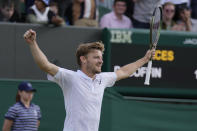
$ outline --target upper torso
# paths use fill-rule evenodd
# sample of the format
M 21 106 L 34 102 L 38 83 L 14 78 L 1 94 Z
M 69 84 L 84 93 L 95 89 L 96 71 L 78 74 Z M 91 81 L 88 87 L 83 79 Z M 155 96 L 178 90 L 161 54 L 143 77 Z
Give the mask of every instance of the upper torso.
M 160 5 L 160 0 L 138 0 L 135 4 L 134 9 L 134 13 L 133 15 L 134 19 L 135 19 L 141 22 L 148 23 L 149 23 L 152 15 L 155 8 L 156 7 Z
M 101 107 L 104 90 L 106 86 L 111 86 L 115 83 L 116 77 L 114 73 L 109 74 L 111 75 L 101 74 L 97 75 L 95 79 L 94 80 L 85 75 L 84 73 L 78 70 L 77 72 L 61 68 L 60 68 L 57 74 L 52 79 L 59 84 L 62 89 L 64 96 L 65 105 L 66 111 L 66 119 L 64 125 L 64 131 L 98 131 L 100 117 Z
M 46 8 L 44 12 L 40 12 L 34 4 L 28 11 L 28 15 L 32 14 L 36 16 L 36 21 L 38 22 L 47 23 L 51 23 L 52 17 L 56 15 L 48 8 L 50 7 L 46 7 Z

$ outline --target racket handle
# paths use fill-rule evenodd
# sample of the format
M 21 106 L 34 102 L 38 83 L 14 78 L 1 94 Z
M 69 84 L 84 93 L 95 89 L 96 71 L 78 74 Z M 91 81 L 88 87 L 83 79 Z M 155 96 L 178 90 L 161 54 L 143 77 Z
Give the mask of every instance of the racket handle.
M 148 63 L 148 65 L 146 69 L 146 75 L 144 84 L 146 85 L 150 85 L 150 78 L 152 65 L 152 61 L 151 59 Z

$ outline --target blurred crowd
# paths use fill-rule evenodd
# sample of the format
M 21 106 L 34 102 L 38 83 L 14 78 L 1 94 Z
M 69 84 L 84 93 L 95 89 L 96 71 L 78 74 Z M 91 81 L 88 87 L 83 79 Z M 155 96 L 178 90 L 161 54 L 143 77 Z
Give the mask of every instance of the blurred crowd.
M 153 11 L 156 6 L 161 5 L 163 9 L 163 21 L 160 27 L 165 30 L 188 31 L 197 31 L 197 0 L 1 0 L 0 5 L 0 22 L 10 22 L 33 23 L 57 26 L 62 26 L 69 25 L 90 27 L 113 28 L 141 28 L 148 29 L 150 25 L 150 21 L 151 17 Z

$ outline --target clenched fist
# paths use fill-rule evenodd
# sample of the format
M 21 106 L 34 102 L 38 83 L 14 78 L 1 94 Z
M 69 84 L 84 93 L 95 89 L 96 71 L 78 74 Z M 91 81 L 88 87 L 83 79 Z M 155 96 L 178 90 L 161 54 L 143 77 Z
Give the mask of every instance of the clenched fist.
M 24 35 L 24 38 L 28 44 L 33 44 L 36 40 L 36 32 L 31 29 L 27 31 L 26 31 Z

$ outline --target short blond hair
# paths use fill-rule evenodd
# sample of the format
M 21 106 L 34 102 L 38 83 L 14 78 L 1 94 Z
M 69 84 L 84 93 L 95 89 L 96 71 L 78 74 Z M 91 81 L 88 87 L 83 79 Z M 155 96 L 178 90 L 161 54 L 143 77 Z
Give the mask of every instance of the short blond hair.
M 79 45 L 76 51 L 77 62 L 80 67 L 81 65 L 80 55 L 81 56 L 85 56 L 92 50 L 100 50 L 103 54 L 104 50 L 104 44 L 101 42 L 94 42 L 90 43 L 84 43 Z

